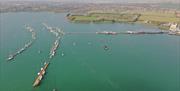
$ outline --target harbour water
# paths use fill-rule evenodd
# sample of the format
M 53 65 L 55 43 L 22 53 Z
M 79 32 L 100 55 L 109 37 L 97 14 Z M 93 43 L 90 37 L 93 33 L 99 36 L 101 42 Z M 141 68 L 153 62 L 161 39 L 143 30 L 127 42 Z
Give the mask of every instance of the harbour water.
M 66 18 L 64 13 L 56 13 L 42 12 L 38 13 L 30 12 L 24 13 L 6 13 L 0 14 L 0 51 L 0 91 L 51 91 L 55 88 L 59 91 L 180 91 L 180 36 L 175 36 L 163 34 L 157 35 L 117 35 L 113 36 L 109 35 L 98 35 L 94 32 L 107 31 L 121 32 L 126 31 L 154 31 L 159 30 L 158 28 L 151 26 L 139 24 L 122 24 L 118 23 L 114 24 L 91 24 L 70 23 Z M 44 22 L 50 26 L 63 28 L 64 32 L 93 32 L 95 33 L 79 34 L 65 34 L 60 41 L 60 47 L 57 49 L 56 54 L 51 60 L 51 64 L 46 71 L 46 74 L 41 83 L 41 85 L 36 88 L 32 87 L 33 82 L 37 75 L 41 67 L 43 67 L 44 63 L 49 57 L 49 52 L 56 37 L 47 31 L 45 27 L 41 24 Z M 24 26 L 26 24 L 30 25 L 36 33 L 36 40 L 30 48 L 29 48 L 10 62 L 5 61 L 9 54 L 12 53 L 19 48 L 23 47 L 26 42 L 31 39 L 31 34 L 27 32 Z M 104 50 L 104 46 L 108 47 L 108 50 Z

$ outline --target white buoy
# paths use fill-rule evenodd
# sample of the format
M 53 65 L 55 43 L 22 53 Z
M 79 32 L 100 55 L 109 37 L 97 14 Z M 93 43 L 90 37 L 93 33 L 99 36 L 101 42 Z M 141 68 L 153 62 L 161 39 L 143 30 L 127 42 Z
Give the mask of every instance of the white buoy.
M 76 46 L 76 42 L 73 42 L 73 46 Z
M 41 52 L 39 49 L 38 53 L 40 54 Z
M 93 43 L 89 42 L 88 41 L 88 45 L 91 45 Z
M 61 55 L 64 56 L 64 55 L 63 51 Z

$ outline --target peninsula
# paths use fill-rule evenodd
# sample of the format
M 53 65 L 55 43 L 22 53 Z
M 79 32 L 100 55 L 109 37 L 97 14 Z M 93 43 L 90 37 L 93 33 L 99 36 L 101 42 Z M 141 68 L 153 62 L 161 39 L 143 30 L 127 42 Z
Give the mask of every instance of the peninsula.
M 159 27 L 160 29 L 165 30 L 179 31 L 180 21 L 180 10 L 179 3 L 83 3 L 78 2 L 74 3 L 70 2 L 50 2 L 48 1 L 44 2 L 38 1 L 34 2 L 32 1 L 28 1 L 20 2 L 16 1 L 9 3 L 8 1 L 6 2 L 1 2 L 0 11 L 0 13 L 13 12 L 42 12 L 46 11 L 48 12 L 63 13 L 67 13 L 67 18 L 70 22 L 81 23 L 132 23 L 138 23 L 147 24 Z

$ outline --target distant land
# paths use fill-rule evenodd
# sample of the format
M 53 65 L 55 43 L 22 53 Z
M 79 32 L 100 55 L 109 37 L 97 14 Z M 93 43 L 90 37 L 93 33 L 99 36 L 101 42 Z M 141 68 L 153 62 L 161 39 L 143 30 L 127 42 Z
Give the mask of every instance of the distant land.
M 3 1 L 43 1 L 58 2 L 71 2 L 86 3 L 180 3 L 180 0 L 0 0 L 0 2 Z
M 105 9 L 109 10 L 114 9 L 120 9 L 124 7 L 131 9 L 135 9 L 139 8 L 144 9 L 152 9 L 156 10 L 163 9 L 167 9 L 180 10 L 180 6 L 179 3 L 165 3 L 165 1 L 169 1 L 167 0 L 164 1 L 164 3 L 128 3 L 117 3 L 115 2 L 117 0 L 104 0 L 109 2 L 111 1 L 115 1 L 114 2 L 115 3 L 92 3 L 96 1 L 94 0 L 90 1 L 92 2 L 81 3 L 84 1 L 84 2 L 88 0 L 55 0 L 50 1 L 46 0 L 35 0 L 37 1 L 25 0 L 20 1 L 12 0 L 0 0 L 0 13 L 5 12 L 15 12 L 32 11 L 44 11 L 61 12 L 77 12 L 81 13 L 82 12 L 86 12 L 99 9 Z M 98 2 L 103 0 L 97 0 Z M 171 0 L 175 2 L 177 0 Z M 130 1 L 135 1 L 133 0 L 127 0 Z M 74 1 L 75 2 L 70 2 L 70 1 Z M 119 1 L 123 1 L 125 0 L 121 0 Z M 141 0 L 137 0 L 139 1 Z M 144 0 L 146 1 L 148 0 Z M 59 2 L 56 2 L 57 1 Z
M 168 3 L 166 2 L 171 3 L 180 3 L 180 0 L 47 0 L 49 1 L 64 2 L 75 2 L 90 3 Z

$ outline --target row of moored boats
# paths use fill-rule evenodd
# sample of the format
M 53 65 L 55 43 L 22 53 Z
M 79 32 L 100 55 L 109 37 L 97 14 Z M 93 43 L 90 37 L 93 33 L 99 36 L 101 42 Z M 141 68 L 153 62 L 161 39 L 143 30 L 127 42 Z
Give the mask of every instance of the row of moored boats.
M 100 32 L 96 32 L 96 34 L 102 34 L 107 35 L 111 35 L 124 34 L 162 34 L 175 35 L 180 35 L 180 33 L 173 32 L 159 31 L 133 31 L 119 32 L 107 31 L 104 31 Z
M 27 49 L 33 44 L 33 42 L 36 38 L 36 34 L 34 30 L 29 26 L 26 26 L 26 28 L 30 33 L 31 31 L 32 39 L 33 40 L 31 40 L 27 43 L 21 48 L 15 52 L 9 55 L 7 59 L 7 61 L 9 61 L 13 59 L 19 54 L 20 54 Z
M 47 26 L 47 24 L 43 23 L 43 24 L 47 29 L 47 30 L 56 36 L 56 38 L 55 42 L 54 42 L 52 47 L 50 51 L 50 56 L 49 57 L 50 59 L 54 57 L 56 53 L 57 48 L 58 50 L 59 44 L 60 38 L 61 38 L 63 34 L 64 34 L 62 30 L 58 28 L 55 28 Z M 39 85 L 40 85 L 40 83 L 42 79 L 46 72 L 46 70 L 48 66 L 50 63 L 51 62 L 45 62 L 43 69 L 42 67 L 41 69 L 38 73 L 38 75 L 35 80 L 33 84 L 33 87 L 35 87 Z

